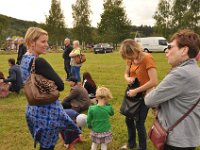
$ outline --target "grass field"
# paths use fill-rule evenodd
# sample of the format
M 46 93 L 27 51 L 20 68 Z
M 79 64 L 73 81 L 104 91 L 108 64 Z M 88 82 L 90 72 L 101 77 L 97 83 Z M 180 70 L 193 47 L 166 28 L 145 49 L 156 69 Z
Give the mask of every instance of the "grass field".
M 111 119 L 112 128 L 113 134 L 113 142 L 109 145 L 108 150 L 117 150 L 121 146 L 126 143 L 127 139 L 127 135 L 126 126 L 124 121 L 124 117 L 119 113 L 119 109 L 123 98 L 124 90 L 126 86 L 126 83 L 123 77 L 125 66 L 125 62 L 121 58 L 117 52 L 114 53 L 104 54 L 100 54 L 96 55 L 91 53 L 87 53 L 87 60 L 81 69 L 81 74 L 85 71 L 89 71 L 98 85 L 103 85 L 111 89 L 114 97 L 110 102 L 113 106 L 115 111 L 115 115 Z M 0 99 L 0 150 L 34 150 L 33 145 L 33 141 L 31 135 L 28 130 L 25 119 L 26 100 L 22 91 L 19 95 L 12 93 L 6 98 Z M 60 76 L 64 80 L 66 75 L 64 71 L 62 55 L 61 53 L 52 53 L 43 55 L 53 67 Z M 161 81 L 167 73 L 171 67 L 167 63 L 164 53 L 153 53 L 153 56 L 157 64 L 158 73 L 159 81 Z M 86 141 L 82 143 L 76 143 L 76 150 L 89 150 L 91 143 L 89 136 L 89 130 L 85 128 L 83 131 L 83 135 Z M 7 59 L 11 57 L 16 58 L 16 53 L 11 55 L 0 55 L 0 71 L 3 71 L 6 76 L 8 75 L 8 68 Z M 150 109 L 146 123 L 147 132 L 152 124 L 153 118 Z M 65 81 L 65 90 L 61 92 L 60 101 L 68 94 L 69 87 Z M 61 140 L 59 140 L 56 146 L 55 150 L 64 150 L 63 144 Z M 154 150 L 154 149 L 150 141 L 148 139 L 148 150 Z M 39 149 L 39 145 L 37 145 L 37 149 Z M 197 149 L 200 150 L 200 148 Z

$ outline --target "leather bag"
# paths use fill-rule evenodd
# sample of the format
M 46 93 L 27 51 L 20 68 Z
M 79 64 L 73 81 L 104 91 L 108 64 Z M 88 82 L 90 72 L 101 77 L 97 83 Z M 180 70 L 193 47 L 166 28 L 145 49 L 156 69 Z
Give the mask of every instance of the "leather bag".
M 76 63 L 76 64 L 80 64 L 85 62 L 86 61 L 86 57 L 85 54 L 81 53 L 81 54 L 74 57 L 74 59 Z
M 157 118 L 157 116 L 152 126 L 149 131 L 148 136 L 154 145 L 157 149 L 158 150 L 163 150 L 165 146 L 168 135 L 168 133 L 172 131 L 178 124 L 188 116 L 197 105 L 199 103 L 200 99 L 185 113 L 185 114 L 174 123 L 171 127 L 166 130 L 162 127 Z
M 144 97 L 143 93 L 139 93 L 135 96 L 133 97 L 129 97 L 127 94 L 127 93 L 130 89 L 134 89 L 138 87 L 139 87 L 139 80 L 136 78 L 133 84 L 129 85 L 128 86 L 126 90 L 125 89 L 125 94 L 124 99 L 121 106 L 120 111 L 121 114 L 129 118 L 133 118 L 134 119 L 136 114 L 137 114 L 139 110 L 141 105 L 144 101 Z
M 29 105 L 43 105 L 51 103 L 58 99 L 59 95 L 59 91 L 57 90 L 57 86 L 56 86 L 54 81 L 48 79 L 41 75 L 35 73 L 35 60 L 34 58 L 33 63 L 31 69 L 31 74 L 30 76 L 25 83 L 24 88 L 24 92 L 27 98 Z
M 168 134 L 166 130 L 161 126 L 157 119 L 156 118 L 150 130 L 149 131 L 148 135 L 150 139 L 154 145 L 157 149 L 158 150 L 163 150 L 167 139 Z

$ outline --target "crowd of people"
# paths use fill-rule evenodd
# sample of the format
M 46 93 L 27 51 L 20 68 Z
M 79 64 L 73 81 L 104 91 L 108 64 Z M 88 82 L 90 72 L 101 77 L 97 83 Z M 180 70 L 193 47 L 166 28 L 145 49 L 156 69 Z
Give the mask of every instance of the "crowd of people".
M 124 73 L 124 78 L 127 84 L 133 84 L 137 77 L 141 86 L 134 89 L 130 89 L 127 93 L 128 97 L 133 97 L 142 92 L 142 101 L 137 114 L 130 118 L 126 116 L 125 121 L 127 129 L 127 143 L 118 149 L 124 150 L 137 148 L 139 150 L 147 150 L 147 137 L 145 123 L 149 108 L 153 109 L 155 116 L 166 130 L 171 126 L 192 106 L 200 99 L 200 70 L 197 61 L 199 59 L 200 39 L 199 35 L 189 30 L 181 30 L 173 35 L 165 52 L 168 62 L 172 67 L 170 71 L 162 81 L 158 85 L 157 68 L 156 63 L 151 54 L 143 52 L 142 46 L 132 39 L 127 39 L 122 42 L 119 51 L 121 56 L 126 62 L 126 69 Z M 60 135 L 63 140 L 65 147 L 70 150 L 74 150 L 74 145 L 77 141 L 81 141 L 82 133 L 81 127 L 87 126 L 90 130 L 91 143 L 91 150 L 96 150 L 99 143 L 102 150 L 106 150 L 108 145 L 112 140 L 111 124 L 109 118 L 114 115 L 113 107 L 109 104 L 109 100 L 113 98 L 110 90 L 104 86 L 98 87 L 94 80 L 89 72 L 83 72 L 82 83 L 80 71 L 82 64 L 77 64 L 75 58 L 81 54 L 81 50 L 78 39 L 74 41 L 72 46 L 70 40 L 68 37 L 63 41 L 65 45 L 63 54 L 64 64 L 64 69 L 66 73 L 66 80 L 71 88 L 68 95 L 61 101 L 58 99 L 51 103 L 42 105 L 27 105 L 26 114 L 26 119 L 29 130 L 34 140 L 35 146 L 38 142 L 40 145 L 40 150 L 53 150 Z M 43 29 L 36 27 L 30 27 L 27 31 L 25 37 L 25 45 L 22 39 L 18 40 L 20 44 L 18 53 L 17 64 L 15 64 L 15 59 L 11 58 L 7 60 L 10 66 L 9 75 L 6 79 L 0 71 L 0 83 L 8 84 L 9 91 L 19 93 L 21 89 L 31 74 L 31 66 L 35 58 L 35 72 L 54 82 L 60 92 L 64 90 L 64 83 L 60 77 L 48 62 L 44 58 L 38 57 L 42 54 L 45 54 L 48 47 L 48 33 Z M 197 106 L 190 115 L 179 124 L 173 131 L 169 133 L 164 150 L 193 150 L 200 145 L 200 105 Z

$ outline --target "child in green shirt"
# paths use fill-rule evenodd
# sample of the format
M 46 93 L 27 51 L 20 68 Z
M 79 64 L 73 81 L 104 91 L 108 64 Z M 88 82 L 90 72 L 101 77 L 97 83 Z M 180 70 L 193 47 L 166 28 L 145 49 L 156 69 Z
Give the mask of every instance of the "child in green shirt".
M 101 146 L 101 150 L 107 150 L 107 144 L 111 142 L 112 141 L 112 137 L 111 126 L 109 120 L 110 116 L 113 116 L 114 114 L 113 108 L 112 107 L 108 102 L 109 99 L 112 99 L 112 95 L 110 91 L 110 90 L 105 87 L 99 87 L 96 92 L 96 98 L 98 101 L 97 105 L 94 105 L 89 107 L 87 120 L 88 128 L 91 129 L 90 135 L 92 140 L 92 143 L 91 150 L 96 150 L 99 143 Z

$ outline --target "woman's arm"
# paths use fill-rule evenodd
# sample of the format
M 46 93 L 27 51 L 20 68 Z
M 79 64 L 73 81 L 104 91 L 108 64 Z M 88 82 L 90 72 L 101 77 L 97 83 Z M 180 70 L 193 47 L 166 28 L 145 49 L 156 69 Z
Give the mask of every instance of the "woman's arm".
M 128 65 L 127 64 L 126 69 L 124 75 L 125 80 L 129 83 L 128 84 L 134 83 L 132 82 L 136 79 L 134 78 L 129 76 L 130 72 L 129 74 L 130 70 L 130 67 L 132 66 Z
M 37 58 L 35 64 L 36 62 L 35 68 L 36 66 L 36 73 L 43 75 L 45 77 L 50 80 L 54 81 L 56 85 L 57 86 L 59 91 L 60 91 L 64 90 L 64 84 L 62 80 L 54 70 L 51 66 L 45 59 L 41 58 Z
M 143 85 L 135 89 L 131 90 L 128 92 L 128 96 L 134 96 L 141 92 L 146 91 L 156 86 L 158 81 L 157 80 L 157 73 L 156 68 L 149 68 L 147 72 L 149 77 L 149 81 L 147 82 Z

